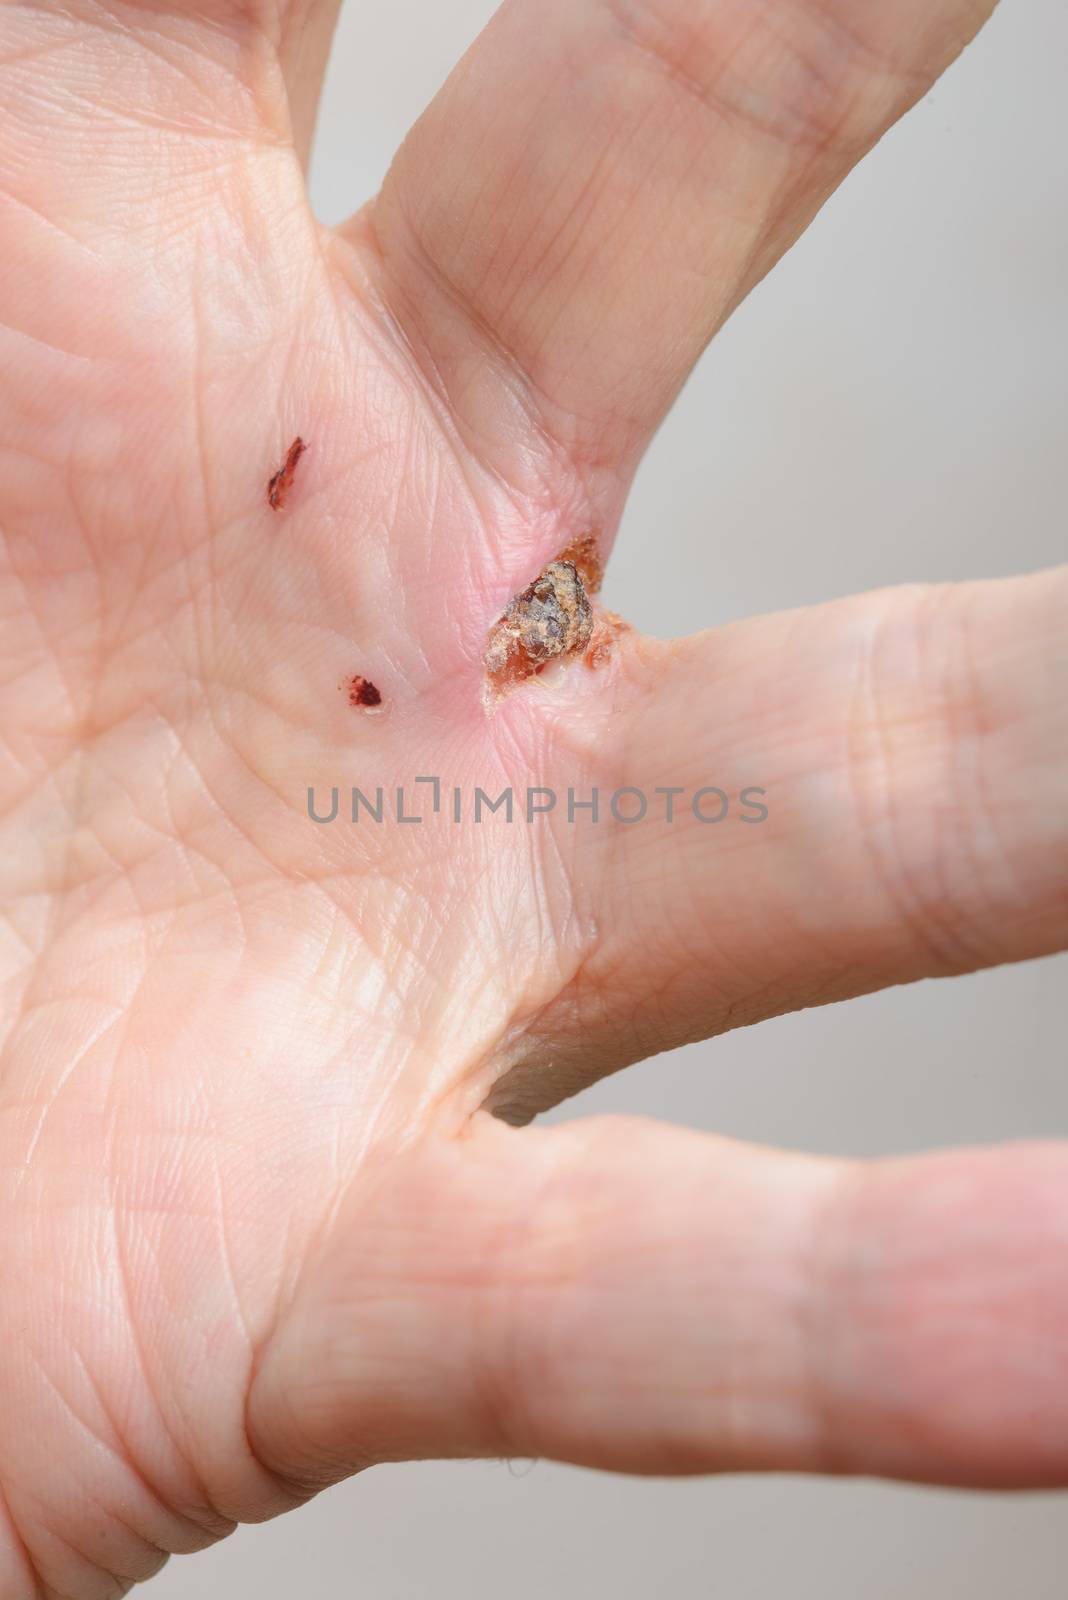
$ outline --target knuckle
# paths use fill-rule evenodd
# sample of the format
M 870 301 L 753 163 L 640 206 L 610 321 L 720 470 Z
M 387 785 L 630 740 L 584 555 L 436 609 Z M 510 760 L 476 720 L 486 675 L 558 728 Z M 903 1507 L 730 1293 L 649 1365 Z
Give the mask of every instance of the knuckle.
M 754 133 L 801 150 L 867 144 L 918 75 L 892 61 L 834 6 L 795 2 L 785 5 L 740 3 L 736 0 L 704 0 L 696 5 L 673 0 L 603 0 L 621 36 L 678 89 L 715 114 Z
M 894 590 L 865 616 L 849 716 L 849 775 L 859 833 L 868 863 L 890 906 L 891 920 L 918 956 L 923 972 L 938 975 L 971 971 L 995 959 L 996 908 L 1003 904 L 1010 871 L 1000 816 L 989 795 L 986 704 L 974 666 L 974 643 L 965 600 L 952 586 Z

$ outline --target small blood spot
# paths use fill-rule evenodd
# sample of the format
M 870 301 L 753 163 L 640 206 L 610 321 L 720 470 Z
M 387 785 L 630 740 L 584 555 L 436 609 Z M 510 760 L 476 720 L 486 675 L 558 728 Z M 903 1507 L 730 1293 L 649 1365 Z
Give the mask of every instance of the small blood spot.
M 267 500 L 272 509 L 277 510 L 282 508 L 287 493 L 292 485 L 297 465 L 307 446 L 299 435 L 292 443 L 287 452 L 283 466 L 271 477 L 267 489 Z
M 382 698 L 380 691 L 369 679 L 360 675 L 355 675 L 349 680 L 348 687 L 349 702 L 351 706 L 371 710 L 381 706 Z

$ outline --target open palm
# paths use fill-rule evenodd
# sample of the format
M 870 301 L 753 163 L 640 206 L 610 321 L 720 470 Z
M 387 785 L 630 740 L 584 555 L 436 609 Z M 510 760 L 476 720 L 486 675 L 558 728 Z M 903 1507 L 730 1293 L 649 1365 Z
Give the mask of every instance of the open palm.
M 301 172 L 332 21 L 329 4 L 81 0 L 62 11 L 9 0 L 0 13 L 0 524 L 3 1059 L 0 1080 L 0 1597 L 109 1595 L 242 1520 L 269 1516 L 360 1465 L 421 1454 L 533 1453 L 642 1472 L 806 1466 L 1005 1485 L 1068 1479 L 1068 1153 L 1056 1146 L 856 1166 L 747 1149 L 647 1123 L 597 1119 L 549 1130 L 509 1128 L 626 1061 L 793 1007 L 1059 949 L 1068 941 L 1068 575 L 882 594 L 663 644 L 597 620 L 594 638 L 496 700 L 484 661 L 491 627 L 561 551 L 608 548 L 640 453 L 705 342 L 857 159 L 955 55 L 991 7 L 976 0 L 509 0 L 406 142 L 379 197 L 339 231 L 311 218 Z M 308 443 L 276 508 L 266 490 L 297 436 Z M 474 813 L 476 790 L 515 807 Z

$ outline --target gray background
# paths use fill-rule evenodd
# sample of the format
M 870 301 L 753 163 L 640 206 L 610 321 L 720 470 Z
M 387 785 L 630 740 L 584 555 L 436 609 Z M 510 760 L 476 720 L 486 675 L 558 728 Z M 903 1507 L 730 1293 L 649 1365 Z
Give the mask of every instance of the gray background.
M 722 332 L 661 433 L 638 479 L 605 599 L 643 629 L 666 635 L 895 581 L 997 575 L 1065 559 L 1068 470 L 1065 436 L 1068 353 L 1068 143 L 1063 116 L 1068 57 L 1068 9 L 1062 0 L 1007 0 L 978 43 L 846 184 L 803 240 Z M 785 1477 L 667 1482 L 620 1479 L 541 1463 L 417 1464 L 377 1469 L 330 1492 L 301 1512 L 169 1565 L 150 1592 L 215 1600 L 358 1596 L 373 1600 L 647 1596 L 877 1600 L 881 1596 L 1062 1599 L 1068 1594 L 1068 1497 L 999 1497 Z M 858 1155 L 1068 1131 L 1067 957 L 963 979 L 917 986 L 787 1018 L 657 1059 L 603 1084 L 556 1116 L 612 1109 L 647 1113 L 760 1141 Z M 352 3 L 343 18 L 326 94 L 311 190 L 321 217 L 337 221 L 377 187 L 396 142 L 494 8 L 491 0 L 391 0 L 389 7 Z M 643 548 L 668 549 L 678 556 L 651 588 Z

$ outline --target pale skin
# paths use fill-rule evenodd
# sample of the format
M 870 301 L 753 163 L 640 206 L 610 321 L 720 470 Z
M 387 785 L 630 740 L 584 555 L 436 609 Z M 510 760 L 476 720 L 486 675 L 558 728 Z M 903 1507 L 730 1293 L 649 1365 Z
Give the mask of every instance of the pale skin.
M 992 7 L 975 0 L 509 0 L 404 144 L 380 195 L 338 231 L 312 219 L 302 176 L 333 19 L 330 4 L 76 0 L 59 10 L 9 0 L 0 13 L 0 728 L 3 1051 L 0 1081 L 0 1596 L 94 1599 L 372 1462 L 420 1456 L 538 1455 L 638 1473 L 796 1468 L 1003 1487 L 1068 1484 L 1068 1147 L 1055 1143 L 861 1164 L 781 1154 L 633 1119 L 512 1127 L 581 1085 L 640 1056 L 799 1006 L 1064 949 L 1068 931 L 1068 570 L 952 588 L 904 588 L 665 643 L 625 634 L 606 663 L 524 686 L 487 717 L 479 655 L 494 617 L 573 536 L 594 532 L 607 553 L 641 451 L 711 335 L 866 150 L 958 54 Z M 778 799 L 763 826 L 711 833 L 685 816 L 668 828 L 314 826 L 306 786 L 407 780 L 423 772 L 483 787 L 760 784 Z M 298 433 L 310 441 L 280 512 L 266 505 L 266 485 Z M 380 715 L 351 707 L 339 684 L 359 671 L 382 690 Z

